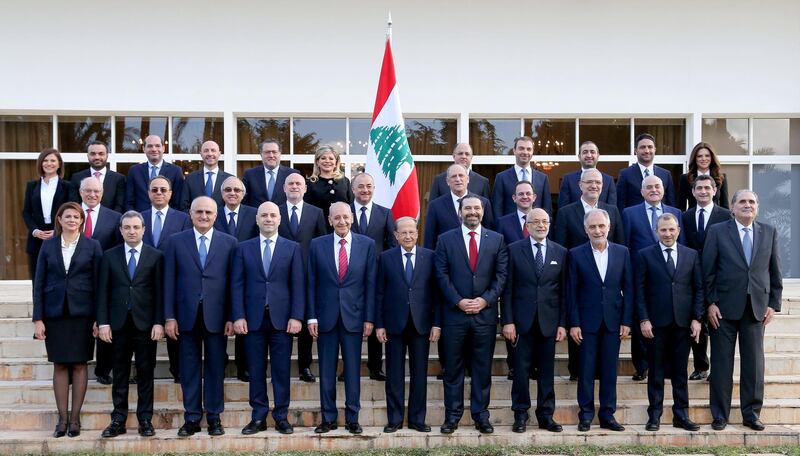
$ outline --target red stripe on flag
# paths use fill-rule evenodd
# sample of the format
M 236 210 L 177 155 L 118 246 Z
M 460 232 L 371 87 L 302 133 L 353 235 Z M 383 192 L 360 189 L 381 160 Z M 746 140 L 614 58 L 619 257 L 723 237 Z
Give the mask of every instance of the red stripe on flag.
M 402 217 L 406 216 L 418 218 L 420 210 L 420 203 L 416 167 L 413 167 L 411 173 L 397 194 L 392 207 L 392 212 L 396 220 Z
M 391 45 L 391 40 L 387 38 L 385 47 L 385 51 L 381 69 L 380 77 L 377 91 L 375 105 L 372 118 L 373 123 L 387 101 L 390 94 L 396 84 L 395 70 Z

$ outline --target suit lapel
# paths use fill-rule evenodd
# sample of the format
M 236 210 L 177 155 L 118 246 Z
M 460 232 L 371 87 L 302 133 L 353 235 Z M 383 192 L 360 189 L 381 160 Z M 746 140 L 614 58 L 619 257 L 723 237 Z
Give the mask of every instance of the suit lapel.
M 587 248 L 584 248 L 585 255 L 590 264 L 593 266 L 592 269 L 596 278 L 601 282 L 599 283 L 604 283 L 604 279 L 601 275 L 594 257 L 592 247 L 590 242 L 589 244 L 585 244 Z M 610 250 L 609 253 L 609 264 L 611 263 L 610 258 Z M 605 275 L 608 276 L 608 267 Z M 611 248 L 607 244 L 607 249 Z
M 79 234 L 77 244 L 72 256 L 70 264 L 70 271 L 74 271 L 73 265 L 75 264 L 75 261 L 79 256 L 82 250 L 84 249 L 87 242 L 83 240 L 84 236 Z M 63 255 L 61 264 L 63 268 Z M 61 250 L 59 247 L 59 253 Z
M 129 282 L 133 283 L 139 275 L 142 268 L 150 259 L 150 253 L 145 253 L 147 249 L 143 245 L 141 251 L 139 254 L 139 260 L 136 265 L 133 279 L 129 278 Z M 129 277 L 127 270 L 127 263 L 125 262 L 126 254 L 127 244 L 122 244 L 125 246 L 122 252 L 122 263 L 124 267 L 125 275 L 127 277 Z
M 535 259 L 530 242 L 525 242 L 523 248 L 523 255 L 527 264 L 531 266 L 532 271 L 535 267 Z M 538 282 L 539 279 L 534 272 L 531 276 Z
M 755 261 L 755 258 L 760 250 L 760 246 L 761 246 L 764 235 L 763 225 L 759 223 L 754 221 L 752 224 L 752 230 L 755 236 L 752 254 L 751 263 L 752 265 Z
M 728 240 L 734 245 L 740 259 L 745 268 L 748 268 L 747 262 L 744 253 L 741 239 L 739 237 L 738 232 L 738 228 L 735 221 L 731 220 L 728 224 L 727 231 L 730 239 Z
M 190 235 L 185 238 L 188 242 L 187 248 L 190 250 L 193 260 L 201 272 L 204 268 L 200 261 L 198 249 L 196 242 L 194 230 L 189 230 Z M 210 243 L 207 247 L 210 255 Z M 207 263 L 208 261 L 208 254 L 207 256 Z
M 340 246 L 338 245 L 339 237 L 335 232 L 329 239 L 334 241 L 335 250 L 334 251 L 335 253 L 333 257 L 329 254 L 324 255 L 324 257 L 329 259 L 327 260 L 330 270 L 334 277 L 338 278 L 338 273 L 336 259 L 337 258 Z M 330 252 L 331 243 L 329 242 L 327 247 L 324 248 Z M 351 257 L 353 252 L 353 246 L 351 246 Z M 349 261 L 348 263 L 348 270 L 349 268 Z
M 275 246 L 273 250 L 272 256 L 269 269 L 269 274 L 265 277 L 268 279 L 274 271 L 276 263 L 282 263 L 285 256 L 285 239 L 278 235 Z M 261 269 L 263 270 L 263 266 Z
M 657 244 L 658 248 L 655 251 L 655 257 L 661 265 L 661 267 L 667 276 L 669 277 L 669 272 L 667 268 L 667 264 L 660 244 Z M 682 255 L 678 254 L 678 262 L 682 262 Z M 676 263 L 675 267 L 676 273 L 680 264 Z M 677 243 L 675 248 L 677 251 Z
M 56 253 L 57 261 L 58 265 L 57 266 L 63 275 L 65 276 L 67 275 L 66 270 L 64 266 L 64 259 L 62 249 L 62 243 L 63 241 L 60 235 L 55 235 L 53 239 L 56 239 Z

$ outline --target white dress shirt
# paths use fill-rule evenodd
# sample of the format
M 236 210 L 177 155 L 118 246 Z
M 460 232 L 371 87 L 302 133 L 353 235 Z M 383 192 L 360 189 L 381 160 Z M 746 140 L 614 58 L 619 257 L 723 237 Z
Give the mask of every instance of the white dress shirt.
M 164 227 L 166 223 L 166 217 L 168 212 L 169 206 L 167 206 L 162 209 L 158 209 L 154 206 L 151 206 L 151 227 L 154 227 L 157 219 L 157 212 L 161 212 L 162 232 Z
M 461 227 L 463 240 L 465 244 L 466 250 L 469 257 L 469 246 L 471 238 L 472 237 L 468 234 L 472 231 L 469 229 L 462 223 Z M 476 243 L 479 252 L 481 240 L 481 231 L 482 225 L 481 227 L 480 223 L 474 231 L 476 233 L 475 238 Z
M 270 258 L 273 258 L 278 237 L 277 230 L 271 237 L 267 238 L 263 234 L 259 234 L 260 242 L 260 247 L 261 257 L 263 260 L 264 250 L 267 246 L 264 241 L 270 240 L 271 241 L 269 245 L 270 251 Z
M 101 186 L 103 183 L 107 173 L 107 167 L 103 167 L 102 169 L 98 170 L 90 167 L 89 169 L 89 173 L 91 177 L 95 177 L 101 182 Z M 100 175 L 96 177 L 95 173 L 100 173 Z
M 527 177 L 526 181 L 533 182 L 533 171 L 531 166 L 529 166 L 525 168 L 518 166 L 520 165 L 515 164 L 514 167 L 516 175 L 519 181 L 523 180 L 523 177 L 522 170 L 525 169 L 527 173 Z
M 235 222 L 238 229 L 238 218 L 240 214 L 241 206 L 242 205 L 240 205 L 233 209 L 230 209 L 226 204 L 223 209 L 226 224 L 230 223 L 230 214 L 235 211 L 234 220 Z
M 645 170 L 648 170 L 649 176 L 654 176 L 654 165 L 651 164 L 650 166 L 645 166 L 639 163 L 637 163 L 639 167 L 640 171 L 641 174 L 643 178 L 648 177 L 648 176 L 645 176 Z
M 533 236 L 530 236 L 530 241 L 532 250 L 533 258 L 535 259 L 537 251 L 536 243 L 540 243 L 541 245 L 541 249 L 542 259 L 544 263 L 544 258 L 546 257 L 547 243 L 547 239 L 545 238 L 544 240 L 540 241 L 535 240 Z
M 339 264 L 339 255 L 340 245 L 339 243 L 341 239 L 345 239 L 345 249 L 349 268 L 351 254 L 350 256 L 352 241 L 352 232 L 348 230 L 348 232 L 344 238 L 340 237 L 338 234 L 334 233 L 334 241 L 333 245 L 334 257 L 336 269 L 338 272 Z
M 664 213 L 663 208 L 661 203 L 660 203 L 656 205 L 651 205 L 649 202 L 645 201 L 645 213 L 648 221 L 650 221 L 652 216 L 652 212 L 651 207 L 655 207 L 656 209 L 656 218 L 660 217 Z
M 219 167 L 218 167 L 214 169 L 210 169 L 204 166 L 203 169 L 203 179 L 204 189 L 205 187 L 206 181 L 208 177 L 208 172 L 211 172 L 212 174 L 211 178 L 212 182 L 212 189 L 216 188 L 216 180 L 218 176 L 219 171 Z
M 156 169 L 156 174 L 159 175 L 164 163 L 163 159 L 156 164 L 154 164 L 148 161 L 147 163 L 148 167 L 147 169 L 148 175 L 149 177 L 152 168 L 155 167 Z
M 588 203 L 581 196 L 580 200 L 584 210 L 584 213 L 588 213 L 589 211 L 598 208 L 597 203 L 593 206 Z
M 366 208 L 365 216 L 368 224 L 371 218 L 371 213 L 373 202 L 371 201 L 366 204 L 368 205 L 363 205 L 354 200 L 355 216 L 356 220 L 360 221 L 361 211 L 361 207 Z M 363 229 L 364 228 L 359 225 L 359 228 Z
M 659 245 L 662 251 L 663 259 L 665 263 L 668 261 L 666 249 L 671 248 L 672 250 L 669 255 L 672 257 L 674 265 L 677 266 L 677 259 L 678 255 L 677 252 L 678 250 L 677 243 L 672 246 L 673 247 L 668 247 L 659 241 Z
M 58 187 L 59 179 L 58 177 L 51 178 L 49 182 L 46 182 L 43 177 L 40 180 L 40 195 L 42 210 L 44 221 L 47 224 L 53 223 L 51 215 L 54 197 Z
M 606 248 L 602 251 L 597 250 L 592 245 L 592 251 L 597 268 L 602 280 L 605 281 L 605 278 L 608 266 L 608 256 L 609 247 L 606 243 Z
M 415 261 L 416 259 L 416 246 L 412 247 L 410 252 L 401 246 L 400 251 L 402 260 L 403 268 L 404 272 L 408 261 L 411 261 L 412 265 L 412 269 L 416 265 Z M 406 256 L 407 252 L 412 254 L 410 259 Z
M 460 213 L 459 212 L 459 207 L 460 205 L 459 200 L 464 198 L 468 193 L 468 191 L 465 192 L 464 195 L 460 196 L 457 195 L 451 191 L 452 192 L 450 192 L 456 214 Z
M 287 214 L 289 218 L 287 222 L 291 220 L 292 212 L 292 207 L 297 207 L 296 213 L 298 224 L 299 225 L 302 215 L 303 205 L 304 203 L 302 199 L 296 204 L 291 203 L 287 199 Z
M 749 228 L 750 230 L 749 232 L 751 240 L 753 244 L 753 256 L 755 256 L 755 241 L 753 225 L 752 223 L 747 226 L 741 224 L 738 220 L 734 218 L 734 220 L 736 223 L 740 241 L 741 245 L 743 246 L 744 231 L 742 230 L 745 228 Z
M 200 233 L 196 228 L 193 228 L 196 243 L 196 247 L 199 253 L 200 243 L 200 237 L 205 235 L 206 239 L 205 245 L 207 252 L 210 252 L 210 247 L 212 238 L 214 231 L 213 226 L 209 231 L 204 234 Z
M 67 244 L 65 239 L 62 235 L 60 239 L 63 259 L 64 269 L 68 274 L 71 263 L 71 259 L 75 251 L 80 238 L 80 234 L 75 240 Z
M 707 206 L 701 207 L 698 202 L 696 209 L 695 218 L 696 226 L 698 230 L 702 227 L 699 226 L 699 217 L 701 208 L 704 212 L 704 222 L 705 224 L 703 228 L 708 227 L 709 218 L 714 206 L 713 200 Z
M 526 214 L 517 209 L 518 222 L 520 223 L 520 229 L 523 230 L 525 226 L 527 220 L 526 219 Z
M 99 204 L 92 208 L 91 218 L 92 222 L 92 236 L 96 228 L 99 218 L 101 204 Z M 89 206 L 84 203 L 80 203 L 83 210 L 85 218 L 89 218 L 88 212 Z
M 143 246 L 143 242 L 140 241 L 137 245 L 132 247 L 126 243 L 124 244 L 125 252 L 125 261 L 126 261 L 125 265 L 127 268 L 127 265 L 130 260 L 131 255 L 130 250 L 132 248 L 136 250 L 136 252 L 134 255 L 134 261 L 137 266 L 142 252 Z

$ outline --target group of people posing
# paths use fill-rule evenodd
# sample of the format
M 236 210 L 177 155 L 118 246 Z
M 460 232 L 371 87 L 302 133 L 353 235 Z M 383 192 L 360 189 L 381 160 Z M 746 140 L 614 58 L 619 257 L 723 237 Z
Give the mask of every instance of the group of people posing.
M 343 177 L 338 152 L 326 145 L 317 150 L 310 178 L 280 163 L 280 144 L 272 139 L 259 145 L 263 165 L 247 170 L 242 179 L 219 170 L 220 147 L 211 140 L 202 145 L 203 168 L 184 177 L 179 167 L 163 161 L 163 139 L 152 134 L 143 141 L 147 162 L 133 166 L 126 177 L 107 169 L 107 146 L 97 141 L 88 146 L 89 168 L 63 181 L 63 163 L 57 149 L 44 149 L 37 162 L 41 178 L 27 184 L 23 216 L 29 231 L 28 250 L 33 282 L 35 337 L 45 341 L 49 361 L 54 363 L 53 385 L 59 417 L 54 437 L 80 435 L 80 414 L 96 344 L 95 376 L 100 383 L 112 384 L 113 410 L 104 438 L 126 433 L 129 383 L 136 381 L 138 434 L 151 437 L 156 342 L 166 336 L 172 377 L 181 385 L 185 414 L 178 436 L 187 437 L 199 432 L 204 415 L 209 435 L 221 435 L 228 337 L 235 335 L 237 378 L 248 382 L 252 419 L 241 431 L 252 435 L 268 428 L 267 361 L 273 390 L 272 415 L 277 432 L 293 433 L 288 417 L 293 337 L 297 337 L 297 365 L 300 381 L 316 382 L 311 366 L 313 340 L 317 340 L 321 417 L 316 434 L 337 429 L 336 382 L 341 350 L 345 391 L 345 427 L 351 434 L 363 433 L 359 423 L 362 341 L 367 337 L 369 378 L 386 382 L 387 433 L 404 427 L 429 433 L 426 415 L 430 342 L 437 342 L 444 390 L 444 435 L 455 432 L 464 412 L 465 374 L 470 376 L 470 415 L 480 433 L 493 433 L 489 409 L 492 376 L 507 373 L 512 382 L 513 432 L 526 432 L 531 404 L 529 379 L 537 379 L 536 421 L 540 428 L 559 433 L 563 427 L 555 421 L 555 343 L 568 339 L 570 379 L 578 382 L 578 430 L 588 432 L 595 417 L 594 384 L 599 379 L 599 426 L 618 432 L 625 429 L 615 418 L 617 375 L 621 339 L 630 335 L 635 380 L 647 380 L 649 431 L 659 430 L 666 378 L 672 379 L 672 426 L 694 431 L 700 428 L 688 416 L 688 379 L 703 380 L 710 369 L 710 403 L 714 430 L 723 430 L 729 420 L 736 342 L 739 338 L 741 410 L 745 426 L 760 431 L 764 383 L 763 329 L 780 309 L 782 285 L 775 228 L 758 220 L 758 196 L 746 188 L 735 191 L 728 210 L 727 183 L 711 144 L 698 143 L 676 190 L 669 172 L 653 164 L 656 138 L 644 133 L 635 139 L 636 164 L 622 170 L 617 181 L 596 169 L 600 151 L 591 140 L 580 145 L 581 170 L 563 176 L 553 230 L 548 176 L 532 167 L 533 139 L 521 136 L 514 141 L 515 166 L 497 174 L 491 192 L 488 179 L 471 170 L 472 148 L 464 142 L 453 149 L 454 164 L 433 180 L 421 246 L 416 218 L 394 218 L 390 210 L 373 202 L 374 179 L 366 173 Z M 499 322 L 508 348 L 508 372 L 498 372 L 493 360 Z M 410 376 L 407 413 L 405 405 L 406 357 Z M 687 376 L 689 352 L 694 350 L 694 372 Z M 135 354 L 136 377 L 131 378 L 131 361 Z M 712 358 L 705 356 L 710 333 Z

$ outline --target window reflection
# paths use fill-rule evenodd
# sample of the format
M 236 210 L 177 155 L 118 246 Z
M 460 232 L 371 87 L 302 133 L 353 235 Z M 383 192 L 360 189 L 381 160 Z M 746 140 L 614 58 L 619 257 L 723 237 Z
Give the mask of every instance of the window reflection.
M 371 124 L 371 119 L 359 118 L 349 118 L 349 154 L 354 155 L 364 155 L 367 153 L 369 142 L 369 135 Z
M 778 246 L 780 254 L 782 273 L 784 277 L 800 276 L 800 242 L 796 242 L 800 237 L 800 198 L 791 198 L 792 193 L 800 193 L 800 165 L 768 165 L 753 165 L 753 189 L 759 196 L 759 219 L 775 227 L 778 235 Z
M 290 140 L 290 122 L 289 118 L 237 118 L 237 139 L 238 153 L 243 154 L 259 154 L 260 152 L 258 148 L 261 142 L 267 139 L 274 139 L 278 140 L 282 152 L 288 155 Z
M 575 148 L 575 119 L 533 119 L 525 123 L 525 133 L 534 140 L 534 155 L 572 155 L 576 153 Z
M 116 138 L 115 151 L 119 153 L 135 153 L 142 152 L 143 143 L 145 138 L 150 135 L 158 135 L 164 141 L 168 140 L 168 117 L 127 117 L 115 117 Z
M 753 153 L 756 155 L 800 155 L 800 119 L 753 119 Z
M 111 136 L 111 124 L 110 117 L 81 117 L 59 116 L 58 121 L 58 141 L 59 149 L 62 153 L 67 152 L 86 152 L 89 143 L 93 141 L 101 141 L 109 145 Z
M 659 119 L 645 118 L 643 119 L 634 119 L 634 137 L 644 133 L 648 133 L 655 137 L 656 155 L 686 155 L 685 144 L 685 119 Z
M 475 155 L 508 155 L 512 153 L 513 143 L 514 139 L 520 135 L 521 124 L 520 119 L 471 119 L 469 122 L 469 141 Z
M 416 155 L 451 155 L 452 150 L 455 146 L 457 139 L 457 121 L 454 119 L 434 119 L 413 118 L 409 119 L 405 119 L 405 127 L 411 152 Z
M 314 154 L 317 148 L 324 145 L 331 145 L 340 155 L 345 153 L 346 123 L 346 119 L 316 118 L 295 118 L 293 131 L 294 133 L 294 154 Z
M 0 116 L 0 152 L 38 152 L 47 147 L 51 147 L 53 143 L 52 130 L 52 117 L 48 116 L 10 116 Z
M 632 152 L 630 133 L 630 119 L 579 119 L 579 129 L 580 135 L 579 142 L 591 140 L 597 145 L 601 155 L 630 155 Z
M 224 139 L 223 118 L 187 117 L 173 117 L 172 124 L 173 131 L 172 138 L 172 153 L 187 154 L 199 154 L 203 143 L 208 140 L 213 140 L 223 147 Z
M 749 131 L 748 128 L 748 119 L 735 119 L 708 118 L 703 119 L 702 140 L 715 146 L 717 155 L 748 155 L 748 150 Z

